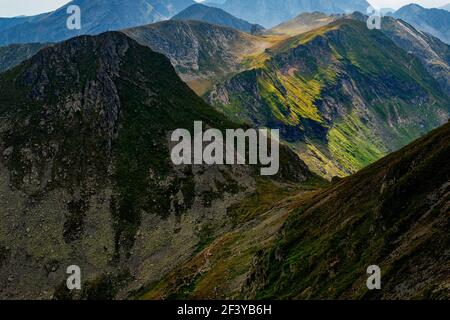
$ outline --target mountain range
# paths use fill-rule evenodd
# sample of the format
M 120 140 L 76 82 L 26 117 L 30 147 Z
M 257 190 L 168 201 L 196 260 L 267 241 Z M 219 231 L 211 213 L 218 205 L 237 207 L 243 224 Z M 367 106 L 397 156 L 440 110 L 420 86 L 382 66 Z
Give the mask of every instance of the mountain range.
M 426 32 L 438 38 L 450 45 L 450 12 L 446 10 L 433 8 L 429 9 L 424 8 L 416 4 L 411 4 L 401 8 L 393 13 L 393 17 L 401 19 L 409 23 L 419 30 Z
M 250 22 L 259 24 L 267 28 L 271 28 L 281 23 L 293 18 L 299 14 L 305 12 L 322 12 L 327 14 L 338 13 L 351 13 L 355 11 L 365 12 L 370 5 L 366 0 L 323 0 L 319 1 L 313 0 L 279 0 L 275 1 L 267 0 L 227 0 L 222 4 L 216 4 L 212 2 L 207 3 L 210 6 L 216 6 L 235 16 Z
M 36 16 L 16 18 L 6 18 L 0 19 L 0 45 L 14 44 L 18 43 L 47 42 L 55 42 L 67 39 L 76 36 L 86 34 L 98 34 L 106 31 L 122 29 L 156 22 L 168 19 L 189 6 L 196 3 L 191 0 L 99 0 L 92 1 L 87 0 L 74 0 L 54 11 Z M 80 7 L 81 15 L 81 30 L 69 30 L 66 25 L 69 14 L 67 14 L 67 8 L 72 5 L 76 5 Z
M 187 8 L 173 17 L 172 20 L 195 20 L 207 22 L 213 24 L 225 26 L 229 27 L 245 32 L 253 34 L 261 33 L 264 29 L 261 25 L 251 24 L 245 20 L 239 19 L 224 11 L 218 8 L 211 7 L 201 4 L 196 4 Z
M 367 28 L 365 13 L 367 2 L 359 0 L 320 1 L 298 0 L 209 0 L 200 5 L 188 0 L 140 0 L 126 1 L 82 0 L 69 2 L 82 8 L 82 35 L 71 34 L 65 27 L 66 7 L 33 17 L 0 18 L 0 299 L 339 299 L 449 299 L 449 248 L 450 168 L 448 164 L 450 125 L 450 46 L 437 38 L 445 36 L 446 11 L 407 6 L 397 11 L 405 17 L 384 16 L 381 30 Z M 259 165 L 174 165 L 171 159 L 171 132 L 182 127 L 193 134 L 194 121 L 202 121 L 204 128 L 229 129 L 274 128 L 280 130 L 280 171 L 272 177 L 260 176 Z M 368 265 L 381 266 L 383 291 L 369 291 L 366 285 Z M 82 290 L 68 291 L 66 267 L 75 264 L 82 268 Z M 420 24 L 413 19 L 424 16 Z

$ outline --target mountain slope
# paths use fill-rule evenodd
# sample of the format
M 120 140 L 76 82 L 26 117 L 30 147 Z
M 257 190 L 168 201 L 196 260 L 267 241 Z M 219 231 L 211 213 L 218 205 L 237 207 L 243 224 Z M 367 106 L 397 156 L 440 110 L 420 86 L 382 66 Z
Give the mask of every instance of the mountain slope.
M 293 18 L 299 14 L 305 12 L 322 12 L 327 14 L 336 13 L 350 13 L 354 11 L 366 12 L 366 9 L 371 5 L 365 0 L 326 0 L 322 1 L 310 0 L 294 1 L 296 0 L 279 0 L 275 1 L 269 0 L 228 0 L 222 5 L 209 3 L 210 6 L 216 6 L 226 11 L 235 16 L 253 23 L 260 24 L 268 29 Z
M 302 13 L 294 18 L 288 21 L 284 22 L 265 32 L 265 34 L 286 34 L 292 36 L 296 35 L 318 28 L 326 25 L 334 21 L 337 18 L 325 14 L 320 12 L 315 12 L 311 13 Z
M 418 141 L 368 167 L 357 174 L 341 181 L 326 190 L 302 198 L 296 204 L 297 208 L 279 233 L 274 245 L 263 253 L 256 262 L 242 293 L 246 298 L 283 299 L 450 299 L 450 235 L 448 231 L 450 227 L 450 167 L 447 162 L 450 151 L 450 124 L 446 124 Z M 367 275 L 366 270 L 369 265 L 378 265 L 381 269 L 382 290 L 368 291 L 366 285 Z
M 427 9 L 415 4 L 411 4 L 401 8 L 392 15 L 409 23 L 419 30 L 426 32 L 438 38 L 445 43 L 450 44 L 450 12 L 442 9 Z
M 123 32 L 140 43 L 152 49 L 169 57 L 178 74 L 200 95 L 206 92 L 214 83 L 223 79 L 246 68 L 244 61 L 247 55 L 262 53 L 266 48 L 271 46 L 278 41 L 277 37 L 257 37 L 226 27 L 211 24 L 199 21 L 182 21 L 171 20 L 124 30 Z M 0 72 L 18 64 L 32 55 L 41 47 L 45 47 L 44 44 L 21 44 L 0 47 Z
M 147 24 L 167 19 L 190 5 L 195 3 L 191 0 L 96 0 L 75 0 L 52 12 L 34 17 L 18 18 L 14 18 L 9 24 L 6 19 L 0 23 L 0 45 L 4 45 L 16 43 L 55 42 L 67 39 L 78 35 L 87 34 L 98 34 L 102 32 L 113 30 L 118 30 L 135 26 Z M 67 9 L 69 5 L 76 5 L 80 7 L 81 13 L 81 30 L 70 30 L 65 26 L 68 18 Z
M 95 37 L 81 36 L 44 49 L 27 61 L 0 75 L 0 218 L 0 298 L 67 299 L 72 295 L 66 289 L 66 268 L 74 264 L 80 266 L 83 273 L 83 290 L 74 294 L 73 298 L 108 299 L 126 296 L 145 285 L 160 279 L 175 266 L 190 258 L 202 244 L 205 229 L 211 237 L 226 232 L 230 228 L 228 208 L 250 196 L 256 190 L 259 171 L 256 167 L 238 166 L 172 166 L 168 137 L 173 130 L 180 128 L 192 129 L 194 121 L 203 121 L 205 126 L 221 129 L 237 127 L 196 95 L 176 74 L 168 59 L 118 32 L 110 32 Z M 290 182 L 301 183 L 314 177 L 297 157 L 282 146 L 279 175 L 273 178 L 281 189 Z
M 265 48 L 273 45 L 270 41 L 262 37 L 257 37 L 229 28 L 198 21 L 181 21 L 171 20 L 150 25 L 124 30 L 126 34 L 140 43 L 149 47 L 158 52 L 162 53 L 171 59 L 172 63 L 184 81 L 188 83 L 197 93 L 202 94 L 214 83 L 225 78 L 230 75 L 243 70 L 242 62 L 246 55 L 263 52 Z
M 229 27 L 245 32 L 253 34 L 261 32 L 264 28 L 258 25 L 252 24 L 244 20 L 237 18 L 226 12 L 218 8 L 210 7 L 206 6 L 202 4 L 196 4 L 187 8 L 173 17 L 172 20 L 195 20 L 207 22 L 213 24 L 225 26 Z
M 48 46 L 48 44 L 33 43 L 35 44 L 18 44 L 0 47 L 0 72 L 5 71 L 13 67 L 30 58 L 34 55 L 41 49 Z
M 438 82 L 444 92 L 450 92 L 450 46 L 442 42 L 429 34 L 419 31 L 409 24 L 401 20 L 390 17 L 384 17 L 382 21 L 383 25 L 382 32 L 385 34 L 404 50 L 420 59 L 420 60 L 427 70 Z
M 380 31 L 369 31 L 363 22 L 346 19 L 342 19 L 326 26 L 281 42 L 249 62 L 255 68 L 237 75 L 223 84 L 216 85 L 206 98 L 235 121 L 246 121 L 259 126 L 275 127 L 280 129 L 282 138 L 298 151 L 306 163 L 317 172 L 330 178 L 334 175 L 344 175 L 355 172 L 385 155 L 403 146 L 446 121 L 449 117 L 450 107 L 448 96 L 417 59 L 398 47 Z

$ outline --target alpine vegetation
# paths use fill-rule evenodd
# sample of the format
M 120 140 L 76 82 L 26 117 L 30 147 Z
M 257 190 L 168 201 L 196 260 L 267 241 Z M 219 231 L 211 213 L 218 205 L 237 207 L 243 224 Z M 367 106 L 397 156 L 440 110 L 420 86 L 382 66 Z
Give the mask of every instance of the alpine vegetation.
M 204 164 L 209 165 L 245 165 L 243 164 L 257 165 L 259 156 L 259 164 L 266 167 L 261 168 L 261 175 L 266 176 L 272 176 L 277 174 L 279 170 L 279 129 L 270 130 L 266 129 L 248 129 L 245 131 L 242 129 L 225 129 L 225 142 L 222 131 L 211 128 L 203 133 L 203 125 L 202 121 L 194 121 L 194 135 L 193 140 L 190 131 L 186 129 L 178 129 L 174 131 L 171 136 L 171 142 L 179 142 L 171 149 L 171 158 L 174 165 L 200 165 Z M 271 140 L 270 154 L 268 148 L 268 140 Z M 248 164 L 246 161 L 248 157 Z

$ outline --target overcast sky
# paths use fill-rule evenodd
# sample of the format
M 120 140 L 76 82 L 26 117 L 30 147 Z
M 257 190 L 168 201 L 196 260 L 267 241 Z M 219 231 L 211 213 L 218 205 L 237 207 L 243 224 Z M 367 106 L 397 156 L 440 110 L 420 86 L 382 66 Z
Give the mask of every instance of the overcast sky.
M 0 0 L 0 17 L 7 17 L 23 15 L 31 15 L 51 11 L 70 1 L 68 0 Z M 396 9 L 413 1 L 411 0 L 368 0 L 372 5 L 380 7 L 388 7 Z M 414 0 L 414 2 L 420 4 L 425 7 L 437 7 L 442 6 L 450 2 L 450 0 Z

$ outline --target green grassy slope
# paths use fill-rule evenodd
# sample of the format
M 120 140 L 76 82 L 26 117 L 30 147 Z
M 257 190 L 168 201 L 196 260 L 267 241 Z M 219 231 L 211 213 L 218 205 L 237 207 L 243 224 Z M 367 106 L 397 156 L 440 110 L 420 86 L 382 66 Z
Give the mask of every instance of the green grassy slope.
M 283 138 L 297 148 L 307 163 L 318 172 L 328 164 L 329 169 L 324 176 L 345 175 L 356 171 L 443 123 L 449 116 L 450 106 L 448 97 L 417 59 L 398 47 L 381 32 L 368 30 L 362 22 L 342 19 L 328 25 L 282 41 L 256 58 L 255 69 L 239 74 L 223 84 L 217 86 L 206 96 L 209 101 L 234 120 L 244 120 L 256 125 L 280 128 Z M 321 155 L 314 157 L 313 150 Z

